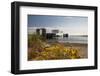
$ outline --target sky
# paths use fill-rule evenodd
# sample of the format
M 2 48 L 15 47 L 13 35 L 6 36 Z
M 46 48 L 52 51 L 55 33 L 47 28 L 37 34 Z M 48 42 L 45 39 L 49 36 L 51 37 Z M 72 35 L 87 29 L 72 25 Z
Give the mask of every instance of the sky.
M 28 15 L 28 27 L 29 29 L 30 27 L 29 32 L 31 28 L 31 30 L 32 32 L 32 29 L 42 27 L 49 29 L 46 31 L 50 31 L 50 29 L 59 29 L 59 30 L 64 32 L 62 33 L 67 33 L 71 35 L 87 35 L 88 31 L 88 17 L 76 16 L 55 16 L 51 15 L 53 16 L 47 15 Z

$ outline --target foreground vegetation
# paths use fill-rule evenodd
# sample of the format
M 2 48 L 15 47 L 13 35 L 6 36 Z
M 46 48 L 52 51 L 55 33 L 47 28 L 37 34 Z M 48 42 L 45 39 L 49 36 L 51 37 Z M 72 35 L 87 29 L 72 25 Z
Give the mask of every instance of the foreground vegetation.
M 28 38 L 28 60 L 53 60 L 57 59 L 55 60 L 60 59 L 79 59 L 80 58 L 79 53 L 80 50 L 76 48 L 75 48 L 72 46 L 68 47 L 62 43 L 57 42 L 55 43 L 49 43 L 46 41 L 47 40 L 42 37 L 42 36 L 35 34 L 31 35 L 29 35 Z

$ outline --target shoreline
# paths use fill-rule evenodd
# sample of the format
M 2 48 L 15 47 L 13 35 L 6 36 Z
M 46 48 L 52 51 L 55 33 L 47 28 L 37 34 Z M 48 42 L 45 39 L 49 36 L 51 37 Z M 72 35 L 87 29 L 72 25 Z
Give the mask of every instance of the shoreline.
M 80 59 L 84 58 L 88 58 L 88 44 L 86 43 L 73 43 L 65 42 L 67 43 L 63 42 L 65 43 L 61 42 L 52 42 L 55 43 L 59 43 L 63 45 L 67 48 L 73 48 L 81 50 L 79 52 L 79 56 L 82 58 Z M 50 44 L 52 44 L 51 42 Z
M 72 43 L 66 42 L 68 43 L 64 43 L 62 44 L 69 45 L 80 46 L 87 46 L 89 44 L 85 43 Z

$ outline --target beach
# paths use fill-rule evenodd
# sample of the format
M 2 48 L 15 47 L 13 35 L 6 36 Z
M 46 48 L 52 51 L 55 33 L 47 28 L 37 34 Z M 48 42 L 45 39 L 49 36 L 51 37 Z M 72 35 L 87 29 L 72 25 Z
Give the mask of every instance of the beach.
M 60 59 L 81 59 L 88 58 L 88 43 L 86 42 L 84 43 L 85 40 L 80 38 L 76 40 L 76 38 L 70 38 L 68 39 L 70 40 L 66 40 L 69 38 L 64 39 L 59 39 L 61 40 L 57 39 L 53 39 L 47 40 L 49 39 L 44 40 L 44 39 L 42 40 L 40 36 L 33 34 L 35 35 L 29 35 L 28 42 L 28 60 L 53 60 L 57 59 L 55 60 Z
M 68 48 L 71 48 L 69 47 L 75 48 L 81 50 L 79 52 L 79 56 L 82 58 L 88 58 L 88 44 L 78 43 L 67 43 L 63 44 Z

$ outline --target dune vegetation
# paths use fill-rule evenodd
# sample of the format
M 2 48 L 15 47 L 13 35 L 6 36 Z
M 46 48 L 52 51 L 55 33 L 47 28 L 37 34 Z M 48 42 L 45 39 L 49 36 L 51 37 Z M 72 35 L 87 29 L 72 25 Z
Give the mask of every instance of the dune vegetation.
M 45 40 L 42 36 L 35 34 L 31 34 L 33 35 L 28 35 L 28 59 L 29 61 L 34 60 L 50 60 L 65 59 L 79 59 L 80 58 L 79 53 L 80 49 L 76 48 L 72 46 L 66 46 L 65 44 L 57 42 L 55 43 L 48 43 L 46 39 Z

